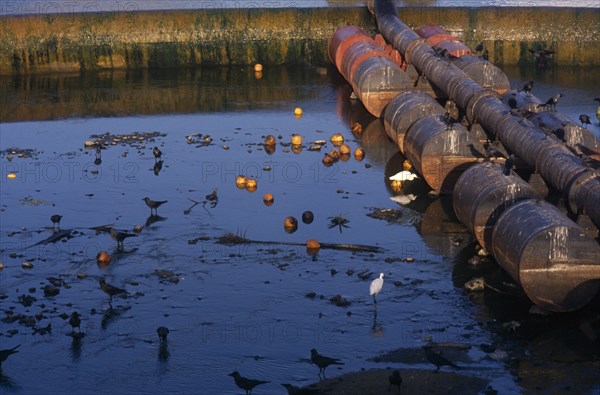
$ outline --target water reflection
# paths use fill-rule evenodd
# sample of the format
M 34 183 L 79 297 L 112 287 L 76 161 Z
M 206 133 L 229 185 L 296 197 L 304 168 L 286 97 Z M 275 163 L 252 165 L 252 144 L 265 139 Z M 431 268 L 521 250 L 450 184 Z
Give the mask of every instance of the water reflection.
M 4 122 L 56 119 L 75 117 L 109 117 L 144 114 L 213 112 L 270 109 L 278 107 L 287 109 L 290 102 L 307 101 L 316 103 L 327 98 L 327 81 L 315 79 L 316 72 L 312 66 L 297 72 L 281 66 L 271 66 L 262 80 L 256 80 L 251 70 L 237 67 L 158 70 L 119 70 L 93 73 L 32 75 L 0 77 L 0 87 L 5 105 L 0 108 L 0 119 Z
M 145 226 L 148 227 L 157 222 L 165 221 L 168 218 L 160 216 L 156 214 L 152 214 L 146 219 Z
M 163 164 L 163 160 L 156 161 L 153 167 L 153 172 L 155 176 L 158 176 L 159 174 L 162 169 Z
M 162 362 L 167 362 L 170 356 L 167 343 L 165 342 L 160 342 L 158 352 L 158 360 Z
M 70 350 L 71 357 L 73 362 L 76 362 L 80 360 L 81 356 L 82 346 L 82 341 L 81 343 L 82 338 L 81 334 L 72 334 L 72 340 Z
M 377 304 L 374 304 L 373 311 L 373 322 L 371 328 L 371 335 L 377 337 L 383 337 L 384 335 L 384 328 L 380 321 L 378 321 L 378 313 Z

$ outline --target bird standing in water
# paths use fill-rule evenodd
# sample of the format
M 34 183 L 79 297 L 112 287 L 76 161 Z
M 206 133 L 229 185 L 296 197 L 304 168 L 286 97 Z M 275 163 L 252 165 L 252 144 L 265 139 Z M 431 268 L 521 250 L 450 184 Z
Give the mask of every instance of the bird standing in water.
M 106 282 L 104 278 L 100 278 L 99 281 L 100 286 L 103 292 L 105 292 L 109 297 L 109 305 L 110 303 L 111 305 L 113 296 L 115 296 L 121 294 L 127 294 L 127 290 L 119 288 L 110 284 Z
M 209 202 L 211 203 L 211 208 L 215 208 L 218 203 L 218 193 L 217 195 L 218 189 L 214 187 L 213 192 L 205 196 L 205 200 L 203 201 L 203 205 L 207 205 L 205 204 Z
M 158 327 L 156 331 L 158 335 L 159 339 L 162 343 L 166 343 L 169 330 L 167 327 L 161 326 L 162 327 Z
M 19 344 L 11 349 L 6 349 L 0 350 L 0 370 L 3 362 L 6 361 L 9 356 L 18 352 L 16 349 L 21 346 Z
M 376 279 L 371 282 L 370 287 L 370 295 L 373 296 L 374 303 L 377 304 L 376 297 L 376 296 L 381 290 L 383 286 L 384 280 L 383 281 L 384 276 L 384 273 L 380 273 L 379 278 Z
M 123 248 L 124 246 L 123 242 L 126 238 L 131 237 L 137 237 L 137 235 L 132 233 L 120 232 L 111 227 L 110 229 L 109 227 L 109 233 L 110 237 L 118 243 L 118 249 Z
M 441 366 L 450 366 L 460 370 L 460 367 L 450 361 L 441 354 L 441 352 L 432 350 L 430 345 L 421 346 L 426 353 L 426 357 L 428 361 L 436 366 L 435 372 L 438 372 Z
M 233 377 L 236 385 L 241 389 L 245 390 L 246 395 L 252 394 L 252 389 L 259 385 L 269 383 L 269 381 L 256 380 L 243 377 L 236 370 L 228 375 Z
M 327 366 L 334 365 L 344 365 L 339 359 L 326 356 L 319 354 L 316 349 L 311 349 L 311 362 L 319 367 L 319 378 L 321 378 L 321 373 L 323 378 L 325 378 L 325 370 Z
M 53 215 L 50 218 L 53 225 L 52 229 L 56 228 L 54 227 L 57 226 L 59 230 L 60 228 L 60 222 L 62 218 L 62 216 L 57 214 Z
M 152 151 L 155 159 L 155 162 L 160 160 L 162 155 L 162 151 L 157 147 L 155 146 Z
M 146 204 L 151 210 L 151 216 L 154 212 L 157 216 L 157 209 L 163 204 L 168 202 L 166 201 L 154 201 L 147 197 L 146 197 L 141 200 L 144 200 Z
M 78 313 L 79 312 L 74 311 L 71 315 L 69 321 L 69 323 L 72 327 L 72 332 L 75 332 L 75 328 L 78 328 L 78 332 L 81 333 L 81 327 L 80 329 L 81 321 L 80 317 Z

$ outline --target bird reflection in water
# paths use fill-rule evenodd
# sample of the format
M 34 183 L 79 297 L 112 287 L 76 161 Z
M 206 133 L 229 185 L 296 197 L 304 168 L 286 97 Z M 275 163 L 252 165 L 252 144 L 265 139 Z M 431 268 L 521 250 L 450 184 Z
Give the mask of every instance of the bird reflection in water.
M 0 388 L 15 389 L 16 387 L 14 381 L 8 376 L 4 374 L 3 373 L 1 369 L 0 370 Z
M 113 308 L 111 304 L 109 308 L 109 309 L 105 311 L 104 311 L 102 320 L 101 321 L 101 329 L 106 330 L 109 324 L 111 324 L 114 320 L 118 318 L 122 315 L 128 310 L 131 308 L 129 307 L 121 307 Z
M 153 171 L 155 176 L 158 176 L 161 170 L 162 170 L 163 160 L 156 161 L 153 167 Z
M 145 223 L 145 226 L 148 227 L 153 224 L 157 222 L 164 221 L 168 218 L 160 216 L 159 215 L 155 215 L 153 214 L 148 217 Z
M 82 343 L 81 340 L 85 334 L 81 333 L 75 333 L 75 332 L 68 335 L 72 337 L 72 339 L 70 351 L 72 360 L 75 362 L 75 361 L 79 361 L 81 357 L 81 347 Z
M 384 334 L 384 328 L 382 324 L 378 321 L 378 317 L 377 304 L 374 304 L 373 315 L 373 322 L 370 333 L 374 336 L 377 337 L 382 337 Z
M 170 354 L 168 350 L 167 341 L 168 333 L 171 331 L 166 327 L 162 326 L 157 328 L 157 332 L 159 339 L 159 348 L 158 357 L 159 361 L 166 362 L 168 359 Z

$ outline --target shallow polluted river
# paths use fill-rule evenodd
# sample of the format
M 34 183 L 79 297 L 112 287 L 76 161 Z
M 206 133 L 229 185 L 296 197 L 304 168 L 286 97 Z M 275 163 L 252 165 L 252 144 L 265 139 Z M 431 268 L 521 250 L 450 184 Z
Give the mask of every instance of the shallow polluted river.
M 404 377 L 403 391 L 418 393 L 533 393 L 598 393 L 600 319 L 597 299 L 579 312 L 559 315 L 537 314 L 490 257 L 477 266 L 471 264 L 477 249 L 472 237 L 454 217 L 450 198 L 432 196 L 420 177 L 404 184 L 401 191 L 393 191 L 388 178 L 402 169 L 404 158 L 387 138 L 381 122 L 369 116 L 359 103 L 349 100 L 350 89 L 334 69 L 266 68 L 259 76 L 249 69 L 232 68 L 3 78 L 0 141 L 2 174 L 1 193 L 0 349 L 19 348 L 1 364 L 0 393 L 172 393 L 243 394 L 228 374 L 237 371 L 244 377 L 268 381 L 254 389 L 255 394 L 285 394 L 284 382 L 300 387 L 319 381 L 319 368 L 310 362 L 311 348 L 342 361 L 326 369 L 327 378 L 362 370 L 389 369 L 369 383 L 370 393 L 387 393 L 389 374 L 397 368 Z M 594 115 L 598 70 L 549 70 L 540 74 L 507 69 L 514 87 L 536 78 L 535 94 L 544 99 L 560 91 L 566 95 L 558 107 L 575 120 L 581 112 Z M 464 282 L 483 275 L 498 278 L 508 291 L 466 292 Z M 434 342 L 457 367 L 443 365 L 437 374 L 421 346 Z M 336 146 L 330 138 L 338 132 L 352 152 L 326 167 L 321 159 Z M 383 272 L 385 282 L 375 304 L 368 285 Z M 110 298 L 98 285 L 101 278 L 127 292 Z M 120 249 L 106 230 L 130 233 Z M 237 186 L 238 175 L 256 180 L 256 188 Z M 81 317 L 80 332 L 68 323 L 75 310 Z M 165 202 L 153 214 L 143 198 Z M 162 325 L 170 330 L 166 342 L 160 342 L 156 329 Z M 318 251 L 306 250 L 309 238 L 322 244 Z M 110 263 L 96 261 L 100 251 L 110 254 Z M 99 142 L 103 149 L 84 148 L 85 142 Z M 294 217 L 298 226 L 284 227 L 286 217 Z M 275 146 L 264 146 L 267 135 L 275 137 Z M 290 144 L 295 133 L 303 138 L 300 145 Z M 57 225 L 49 219 L 56 214 L 63 216 Z M 152 155 L 155 146 L 163 153 L 159 158 Z M 363 148 L 365 157 L 356 156 L 355 149 Z M 266 193 L 273 196 L 272 204 L 263 200 Z

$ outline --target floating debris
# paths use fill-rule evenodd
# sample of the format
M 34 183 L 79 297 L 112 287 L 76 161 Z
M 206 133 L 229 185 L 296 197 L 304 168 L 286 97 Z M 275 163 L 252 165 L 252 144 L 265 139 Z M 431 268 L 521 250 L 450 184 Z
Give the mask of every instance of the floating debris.
M 51 205 L 52 203 L 46 200 L 38 199 L 29 196 L 18 200 L 21 206 L 36 206 L 47 205 Z
M 93 140 L 91 146 L 88 139 L 84 144 L 85 148 L 99 147 L 102 149 L 106 149 L 111 146 L 119 144 L 131 146 L 138 149 L 143 149 L 146 143 L 154 141 L 155 138 L 162 137 L 166 137 L 165 133 L 157 132 L 143 132 L 141 133 L 135 132 L 128 134 L 111 134 L 109 131 L 102 134 L 93 134 L 89 137 Z
M 11 161 L 15 155 L 16 156 L 23 159 L 26 158 L 33 158 L 37 157 L 38 152 L 34 149 L 28 148 L 24 148 L 11 147 L 13 148 L 8 148 L 0 152 L 0 156 L 6 156 L 9 161 Z
M 278 244 L 282 245 L 305 246 L 305 243 L 287 242 L 252 240 L 246 238 L 242 236 L 230 233 L 226 233 L 225 235 L 221 236 L 216 239 L 218 244 L 233 245 L 250 243 L 263 244 Z M 385 252 L 383 248 L 376 246 L 353 244 L 337 244 L 320 242 L 321 249 L 331 249 L 351 251 L 362 252 Z
M 351 226 L 347 225 L 350 221 L 342 215 L 340 215 L 333 217 L 329 217 L 330 223 L 328 226 L 328 229 L 331 229 L 337 226 L 339 229 L 340 233 L 342 233 L 342 228 L 351 228 L 349 227 Z
M 97 257 L 96 258 L 98 263 L 103 264 L 108 264 L 111 260 L 111 256 L 105 251 L 100 251 L 97 255 Z
M 203 147 L 208 146 L 212 143 L 213 139 L 210 135 L 205 135 L 201 133 L 197 133 L 190 135 L 186 136 L 186 138 L 187 144 L 194 145 L 196 145 L 196 147 Z
M 57 295 L 60 293 L 60 289 L 50 284 L 48 284 L 43 287 L 44 296 L 48 297 L 52 297 Z
M 350 302 L 345 298 L 338 294 L 337 294 L 332 297 L 329 300 L 337 306 L 340 307 L 346 307 L 350 305 Z
M 484 280 L 483 277 L 479 277 L 466 282 L 464 286 L 466 288 L 465 289 L 471 292 L 480 292 L 484 290 L 485 286 Z
M 330 137 L 330 141 L 335 145 L 339 146 L 343 144 L 344 142 L 344 138 L 342 134 L 340 133 L 336 133 Z

